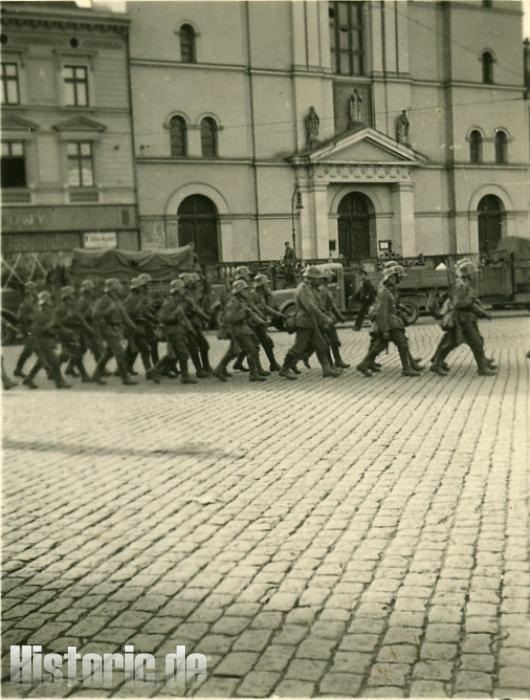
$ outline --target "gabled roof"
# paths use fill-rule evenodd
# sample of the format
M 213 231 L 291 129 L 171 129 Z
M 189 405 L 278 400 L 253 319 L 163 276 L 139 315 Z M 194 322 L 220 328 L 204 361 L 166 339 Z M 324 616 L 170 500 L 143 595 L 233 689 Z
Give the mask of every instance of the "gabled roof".
M 107 126 L 83 116 L 77 116 L 53 126 L 54 129 L 58 131 L 93 131 L 101 132 L 105 130 Z
M 38 125 L 14 114 L 3 112 L 1 123 L 2 130 L 35 131 L 39 129 Z
M 419 165 L 426 161 L 426 158 L 411 148 L 397 142 L 381 132 L 370 127 L 363 127 L 354 131 L 349 131 L 334 137 L 313 148 L 287 158 L 292 163 L 349 163 L 356 162 L 360 163 L 387 164 L 391 163 L 396 164 Z

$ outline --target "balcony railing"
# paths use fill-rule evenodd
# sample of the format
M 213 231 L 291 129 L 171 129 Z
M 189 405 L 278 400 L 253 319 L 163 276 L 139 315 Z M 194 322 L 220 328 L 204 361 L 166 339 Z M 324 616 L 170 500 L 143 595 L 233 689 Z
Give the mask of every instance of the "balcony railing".
M 27 204 L 31 203 L 31 192 L 28 190 L 20 189 L 2 189 L 2 204 Z
M 99 202 L 99 193 L 97 189 L 87 189 L 81 188 L 78 190 L 73 189 L 69 190 L 69 201 L 72 203 L 82 203 Z

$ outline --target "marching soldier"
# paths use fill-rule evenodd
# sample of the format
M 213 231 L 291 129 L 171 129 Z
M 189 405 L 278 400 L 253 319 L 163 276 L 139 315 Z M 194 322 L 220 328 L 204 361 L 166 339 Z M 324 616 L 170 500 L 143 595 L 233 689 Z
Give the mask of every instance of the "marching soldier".
M 360 331 L 364 320 L 370 308 L 374 302 L 377 296 L 377 290 L 369 279 L 366 270 L 360 269 L 361 280 L 361 284 L 359 289 L 355 296 L 361 304 L 360 308 L 357 314 L 353 331 Z
M 68 285 L 61 288 L 60 293 L 60 302 L 56 310 L 56 319 L 62 351 L 60 360 L 67 361 L 67 368 L 77 369 L 83 383 L 89 382 L 90 380 L 83 363 L 83 348 L 81 338 L 82 332 L 91 332 L 91 329 L 85 321 L 81 314 L 77 311 L 75 301 L 75 290 L 73 286 Z
M 34 349 L 31 334 L 31 328 L 34 316 L 38 306 L 37 297 L 37 287 L 34 281 L 27 281 L 24 286 L 24 297 L 17 311 L 17 318 L 23 338 L 23 348 L 16 364 L 14 372 L 14 376 L 23 378 L 26 376 L 23 370 L 26 362 L 34 352 Z
M 158 322 L 149 308 L 149 301 L 143 290 L 147 283 L 141 276 L 131 279 L 130 286 L 130 294 L 125 298 L 124 307 L 136 330 L 131 332 L 126 353 L 127 370 L 131 373 L 136 357 L 139 351 L 144 366 L 146 378 L 160 384 L 157 372 L 153 371 L 148 337 L 150 328 Z
M 263 372 L 259 370 L 259 345 L 253 329 L 260 324 L 266 325 L 266 321 L 256 313 L 249 302 L 249 286 L 245 280 L 240 279 L 233 282 L 232 287 L 232 295 L 226 305 L 224 312 L 225 327 L 230 337 L 230 346 L 219 364 L 215 369 L 213 373 L 220 381 L 226 381 L 226 369 L 229 362 L 235 357 L 242 353 L 247 356 L 250 369 L 249 380 L 254 382 L 259 381 L 265 381 L 266 377 Z
M 292 369 L 298 360 L 302 359 L 309 348 L 314 349 L 322 368 L 323 377 L 339 377 L 342 373 L 332 368 L 327 355 L 328 345 L 322 334 L 322 329 L 328 329 L 334 321 L 321 310 L 317 289 L 321 282 L 322 276 L 318 268 L 310 266 L 303 273 L 303 279 L 296 289 L 295 293 L 296 315 L 296 336 L 295 343 L 287 353 L 282 367 L 279 374 L 285 378 L 292 380 L 297 378 L 296 374 L 292 373 Z
M 169 288 L 169 295 L 162 304 L 159 314 L 160 321 L 163 327 L 165 339 L 167 343 L 167 356 L 161 359 L 154 369 L 156 372 L 170 360 L 178 359 L 180 368 L 180 381 L 184 384 L 194 384 L 198 381 L 189 375 L 188 364 L 190 353 L 187 343 L 188 339 L 193 332 L 193 328 L 189 319 L 186 314 L 185 285 L 181 278 L 171 281 Z
M 93 321 L 92 312 L 96 300 L 95 295 L 95 286 L 92 280 L 86 279 L 81 282 L 80 289 L 76 304 L 76 310 L 83 320 L 80 336 L 82 357 L 89 349 L 97 363 L 101 356 L 103 351 L 101 339 L 93 326 Z M 101 376 L 108 376 L 110 373 L 105 370 Z
M 245 281 L 248 287 L 248 293 L 245 300 L 247 304 L 254 313 L 249 319 L 249 324 L 254 333 L 258 350 L 257 359 L 257 368 L 258 374 L 265 376 L 269 376 L 274 369 L 267 371 L 262 367 L 260 355 L 260 345 L 263 347 L 268 358 L 272 350 L 271 340 L 266 331 L 268 323 L 266 317 L 263 317 L 256 303 L 256 298 L 254 290 L 254 285 L 251 279 L 251 272 L 249 268 L 245 266 L 239 266 L 235 272 L 235 281 L 241 280 Z M 248 371 L 243 362 L 245 355 L 245 351 L 240 352 L 234 365 L 234 369 L 242 371 Z M 277 366 L 275 359 L 272 367 Z M 257 321 L 258 318 L 262 320 Z
M 455 267 L 456 278 L 453 291 L 449 302 L 450 308 L 446 310 L 450 320 L 445 321 L 444 334 L 434 354 L 431 371 L 444 377 L 447 373 L 444 367 L 445 359 L 450 352 L 463 342 L 470 347 L 476 362 L 479 375 L 492 376 L 496 374 L 496 366 L 491 359 L 486 357 L 484 349 L 484 340 L 478 328 L 478 318 L 485 318 L 491 321 L 491 316 L 482 306 L 471 285 L 473 276 L 476 272 L 476 267 L 471 260 L 466 259 L 459 261 Z
M 274 303 L 272 295 L 268 286 L 270 282 L 266 274 L 258 274 L 254 279 L 254 287 L 251 293 L 251 298 L 254 305 L 259 313 L 267 322 L 272 319 L 285 320 L 284 315 L 274 308 Z M 279 371 L 281 367 L 276 360 L 274 353 L 274 343 L 267 330 L 267 326 L 263 324 L 258 324 L 254 329 L 261 345 L 262 346 L 269 361 L 269 368 L 271 372 Z
M 38 295 L 38 305 L 35 312 L 31 328 L 31 334 L 33 341 L 33 345 L 38 357 L 37 361 L 22 383 L 32 389 L 38 389 L 37 385 L 33 381 L 39 370 L 44 367 L 49 373 L 58 389 L 71 388 L 71 385 L 65 382 L 61 373 L 59 357 L 56 352 L 57 344 L 57 327 L 56 318 L 52 303 L 52 294 L 47 291 L 41 291 Z
M 206 378 L 212 374 L 212 370 L 209 360 L 209 351 L 210 347 L 203 331 L 203 325 L 209 326 L 210 318 L 201 307 L 197 299 L 198 288 L 197 287 L 201 277 L 196 273 L 182 273 L 179 277 L 184 283 L 185 287 L 184 292 L 185 310 L 193 329 L 190 339 L 189 348 L 194 350 L 197 356 L 196 360 L 193 360 L 199 378 Z
M 136 333 L 136 328 L 126 312 L 120 297 L 122 287 L 120 281 L 114 278 L 108 278 L 105 282 L 102 296 L 96 302 L 93 309 L 94 324 L 100 335 L 105 346 L 105 350 L 98 361 L 91 381 L 101 384 L 106 384 L 102 378 L 102 371 L 108 361 L 113 357 L 115 358 L 119 374 L 124 385 L 133 385 L 137 383 L 130 379 L 127 370 L 125 359 L 125 352 L 126 342 L 124 336 L 124 329 Z
M 396 287 L 399 282 L 406 274 L 402 266 L 394 264 L 385 268 L 382 281 L 379 287 L 374 312 L 374 331 L 373 338 L 366 356 L 356 368 L 366 376 L 371 376 L 374 369 L 374 363 L 379 353 L 385 349 L 389 341 L 393 342 L 397 347 L 402 365 L 402 375 L 410 377 L 420 376 L 420 371 L 413 366 L 414 361 L 410 354 L 408 341 L 405 331 L 405 325 L 398 309 L 398 297 Z
M 323 273 L 322 279 L 322 283 L 318 289 L 321 306 L 324 313 L 335 322 L 339 322 L 344 323 L 345 319 L 336 304 L 328 285 L 332 275 L 331 271 L 326 269 Z M 340 351 L 341 343 L 334 323 L 323 330 L 323 334 L 329 345 L 333 357 L 331 357 L 328 349 L 328 359 L 333 367 L 333 361 L 336 369 L 348 369 L 350 365 L 344 362 L 341 356 Z

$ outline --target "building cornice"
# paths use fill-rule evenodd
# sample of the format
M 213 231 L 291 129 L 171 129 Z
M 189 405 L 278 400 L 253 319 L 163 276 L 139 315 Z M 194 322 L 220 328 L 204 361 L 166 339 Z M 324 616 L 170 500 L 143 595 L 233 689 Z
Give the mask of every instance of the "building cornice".
M 22 6 L 10 7 L 4 3 L 0 13 L 0 23 L 6 27 L 18 27 L 26 29 L 47 30 L 67 30 L 97 32 L 111 32 L 126 36 L 129 29 L 130 19 L 126 17 L 117 17 L 106 13 L 90 12 L 67 12 L 63 10 L 57 11 L 49 5 L 41 10 L 33 6 L 29 9 Z

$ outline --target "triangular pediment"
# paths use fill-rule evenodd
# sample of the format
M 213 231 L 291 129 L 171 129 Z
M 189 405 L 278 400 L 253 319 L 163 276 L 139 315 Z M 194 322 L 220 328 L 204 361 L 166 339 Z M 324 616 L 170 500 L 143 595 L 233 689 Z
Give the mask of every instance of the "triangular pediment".
M 365 127 L 352 132 L 345 133 L 316 146 L 312 149 L 296 155 L 289 159 L 293 162 L 304 163 L 319 163 L 342 164 L 346 163 L 419 165 L 426 160 L 423 156 L 407 146 L 400 144 L 381 132 L 369 127 Z
M 62 122 L 53 126 L 54 129 L 58 131 L 93 131 L 101 132 L 106 129 L 105 125 L 85 117 L 81 116 L 77 116 Z
M 16 115 L 7 113 L 7 114 L 2 115 L 1 126 L 4 131 L 8 130 L 27 131 L 34 131 L 39 129 L 38 125 L 28 120 L 22 118 Z

